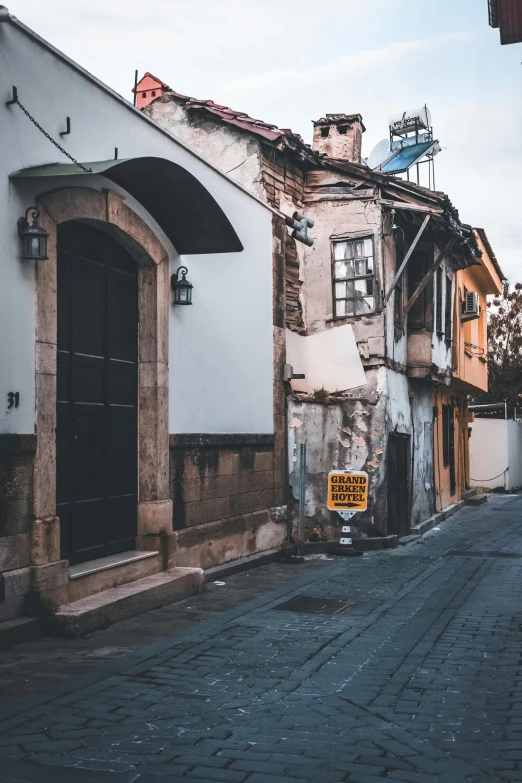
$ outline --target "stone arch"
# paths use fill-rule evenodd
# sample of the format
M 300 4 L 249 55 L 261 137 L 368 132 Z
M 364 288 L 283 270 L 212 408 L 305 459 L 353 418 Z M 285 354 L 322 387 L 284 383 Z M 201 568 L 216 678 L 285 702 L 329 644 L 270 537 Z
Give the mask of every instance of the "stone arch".
M 81 187 L 67 187 L 44 193 L 37 198 L 41 224 L 49 233 L 48 260 L 38 262 L 36 273 L 36 408 L 37 442 L 34 478 L 34 518 L 32 550 L 33 565 L 42 565 L 60 560 L 60 536 L 59 521 L 56 516 L 56 440 L 57 276 L 57 226 L 68 221 L 79 221 L 88 223 L 116 238 L 136 261 L 138 268 L 139 349 L 138 354 L 138 522 L 137 549 L 157 548 L 158 535 L 172 532 L 172 502 L 169 497 L 168 397 L 169 260 L 167 251 L 147 223 L 128 206 L 120 195 L 110 190 L 97 190 Z

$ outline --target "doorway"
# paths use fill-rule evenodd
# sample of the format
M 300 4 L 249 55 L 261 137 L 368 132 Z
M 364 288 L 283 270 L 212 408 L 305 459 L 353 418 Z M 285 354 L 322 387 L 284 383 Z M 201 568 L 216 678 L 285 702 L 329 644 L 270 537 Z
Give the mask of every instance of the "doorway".
M 388 439 L 388 515 L 388 534 L 397 535 L 401 537 L 409 534 L 409 486 L 408 473 L 410 446 L 410 437 L 391 433 Z
M 61 526 L 61 556 L 74 564 L 134 548 L 137 525 L 137 460 L 138 300 L 138 267 L 133 259 L 116 240 L 101 231 L 83 223 L 73 221 L 59 225 L 57 235 L 57 421 L 56 438 L 57 460 L 57 511 Z

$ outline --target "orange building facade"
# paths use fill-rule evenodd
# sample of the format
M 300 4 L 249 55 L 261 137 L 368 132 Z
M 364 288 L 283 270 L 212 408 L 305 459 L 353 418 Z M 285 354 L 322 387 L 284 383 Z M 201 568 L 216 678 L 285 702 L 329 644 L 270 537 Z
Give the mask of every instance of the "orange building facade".
M 457 272 L 453 299 L 452 358 L 452 383 L 448 386 L 440 386 L 434 393 L 434 476 L 437 510 L 442 510 L 459 501 L 463 492 L 470 488 L 469 460 L 469 446 L 471 414 L 468 410 L 468 396 L 487 390 L 487 354 L 488 346 L 487 323 L 487 296 L 500 293 L 504 277 L 494 253 L 483 229 L 473 229 L 482 255 L 477 264 Z

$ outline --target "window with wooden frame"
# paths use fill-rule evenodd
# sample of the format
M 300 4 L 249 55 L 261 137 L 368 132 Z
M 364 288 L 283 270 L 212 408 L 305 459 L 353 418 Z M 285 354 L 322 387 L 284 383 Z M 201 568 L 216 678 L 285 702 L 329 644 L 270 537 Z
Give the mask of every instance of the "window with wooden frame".
M 443 323 L 442 319 L 443 307 L 443 290 L 442 292 L 443 274 L 442 270 L 439 266 L 436 273 L 436 330 L 439 334 L 443 334 Z
M 418 287 L 428 270 L 432 257 L 428 251 L 415 251 L 412 255 L 408 264 L 408 297 L 411 297 Z M 432 322 L 432 310 L 428 311 L 427 303 L 432 290 L 430 283 L 424 289 L 409 311 L 408 316 L 408 329 L 420 329 L 427 328 L 431 319 Z
M 452 306 L 453 302 L 452 295 L 452 279 L 446 274 L 445 306 L 445 340 L 448 344 L 452 342 Z
M 333 283 L 334 317 L 357 316 L 374 312 L 376 304 L 373 240 L 369 237 L 333 242 Z

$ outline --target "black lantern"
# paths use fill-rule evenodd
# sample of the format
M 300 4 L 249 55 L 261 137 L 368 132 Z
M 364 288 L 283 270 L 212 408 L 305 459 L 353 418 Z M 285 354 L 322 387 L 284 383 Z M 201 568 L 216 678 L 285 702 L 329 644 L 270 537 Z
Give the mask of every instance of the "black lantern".
M 47 253 L 47 246 L 48 232 L 43 228 L 38 225 L 38 221 L 39 211 L 34 207 L 30 207 L 26 210 L 25 217 L 21 217 L 18 221 L 18 232 L 23 244 L 22 255 L 22 259 L 37 260 L 45 260 L 48 258 Z M 29 225 L 27 216 L 31 211 L 32 225 Z
M 192 292 L 193 286 L 186 278 L 187 268 L 181 265 L 171 278 L 171 286 L 174 293 L 174 299 L 172 303 L 182 305 L 192 305 Z M 181 271 L 181 279 L 178 277 Z

